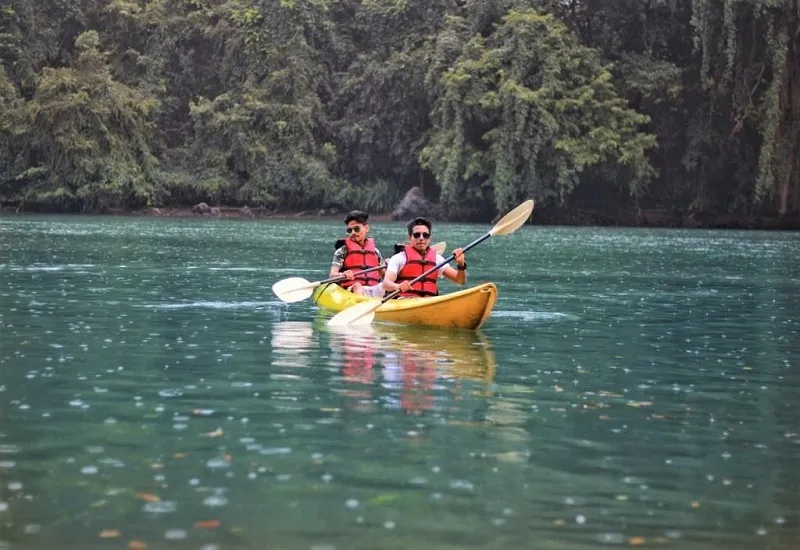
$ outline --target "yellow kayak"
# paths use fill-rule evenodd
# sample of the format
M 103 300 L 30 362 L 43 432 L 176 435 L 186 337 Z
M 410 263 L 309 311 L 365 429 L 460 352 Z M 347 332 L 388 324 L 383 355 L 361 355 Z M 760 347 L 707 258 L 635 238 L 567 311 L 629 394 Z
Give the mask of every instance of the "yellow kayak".
M 433 358 L 446 376 L 459 379 L 469 379 L 478 381 L 491 382 L 495 374 L 496 362 L 495 356 L 491 343 L 485 335 L 480 332 L 457 330 L 442 330 L 430 331 L 423 327 L 411 326 L 393 326 L 377 323 L 359 328 L 359 333 L 364 329 L 369 330 L 374 337 L 387 344 L 391 344 L 402 353 L 410 353 Z
M 376 320 L 403 324 L 476 330 L 484 324 L 489 317 L 497 298 L 497 287 L 492 283 L 484 283 L 474 287 L 434 297 L 393 299 L 385 303 L 376 310 L 375 316 Z M 356 295 L 333 283 L 317 287 L 313 295 L 313 300 L 319 307 L 335 313 L 361 302 L 378 300 Z

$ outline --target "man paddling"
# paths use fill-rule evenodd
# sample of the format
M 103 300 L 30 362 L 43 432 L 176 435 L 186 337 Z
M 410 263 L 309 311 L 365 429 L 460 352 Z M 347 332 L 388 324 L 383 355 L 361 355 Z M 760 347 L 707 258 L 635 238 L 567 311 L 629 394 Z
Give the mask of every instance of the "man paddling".
M 387 292 L 393 292 L 399 288 L 398 297 L 421 297 L 438 295 L 437 278 L 445 277 L 459 285 L 464 285 L 467 279 L 466 272 L 467 266 L 462 249 L 457 247 L 453 252 L 457 265 L 456 269 L 446 263 L 444 258 L 429 246 L 432 233 L 432 223 L 424 217 L 416 217 L 407 224 L 408 242 L 402 251 L 396 254 L 389 259 L 383 281 L 383 289 Z M 438 264 L 444 264 L 440 269 L 412 284 L 411 281 Z
M 341 274 L 345 275 L 346 279 L 338 284 L 356 294 L 379 298 L 384 296 L 384 289 L 381 283 L 385 269 L 363 273 L 354 273 L 373 267 L 381 265 L 383 261 L 383 257 L 375 245 L 373 238 L 368 237 L 369 229 L 369 216 L 366 212 L 355 210 L 347 214 L 345 221 L 348 238 L 337 240 L 329 277 L 335 277 Z

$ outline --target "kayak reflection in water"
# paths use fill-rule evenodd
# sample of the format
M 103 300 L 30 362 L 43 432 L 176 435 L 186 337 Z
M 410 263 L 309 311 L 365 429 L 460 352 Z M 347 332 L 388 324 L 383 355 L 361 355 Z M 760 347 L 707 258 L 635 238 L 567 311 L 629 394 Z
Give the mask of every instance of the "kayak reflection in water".
M 469 380 L 487 383 L 492 382 L 495 366 L 494 354 L 482 334 L 444 331 L 436 335 L 414 327 L 384 326 L 361 326 L 357 332 L 341 330 L 331 332 L 330 345 L 342 358 L 341 376 L 348 387 L 341 393 L 347 397 L 350 409 L 361 412 L 373 412 L 377 402 L 386 408 L 401 410 L 407 414 L 419 415 L 434 409 L 441 410 L 457 408 L 457 404 L 447 405 L 451 398 L 462 391 L 462 381 Z
M 284 321 L 275 323 L 272 328 L 271 348 L 273 357 L 272 366 L 299 367 L 309 367 L 310 352 L 319 346 L 312 323 L 300 321 Z
M 433 408 L 434 400 L 434 391 L 437 371 L 436 364 L 431 355 L 411 350 L 405 350 L 395 353 L 385 353 L 382 363 L 383 382 L 382 386 L 387 389 L 394 390 L 399 394 L 399 399 L 390 394 L 385 399 L 386 406 L 390 408 L 399 408 L 406 413 L 418 415 Z

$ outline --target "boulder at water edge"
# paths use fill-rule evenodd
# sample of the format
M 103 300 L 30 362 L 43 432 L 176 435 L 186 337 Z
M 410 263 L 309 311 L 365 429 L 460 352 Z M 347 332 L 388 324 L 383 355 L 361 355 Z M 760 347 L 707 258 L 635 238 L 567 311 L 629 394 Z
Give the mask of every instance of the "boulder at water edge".
M 192 214 L 197 214 L 204 215 L 210 213 L 211 209 L 207 203 L 202 202 L 195 205 L 192 209 Z
M 416 186 L 410 189 L 400 203 L 397 205 L 392 213 L 392 219 L 405 221 L 417 216 L 424 216 L 430 218 L 435 218 L 438 214 L 438 209 L 436 205 L 425 198 L 420 187 Z

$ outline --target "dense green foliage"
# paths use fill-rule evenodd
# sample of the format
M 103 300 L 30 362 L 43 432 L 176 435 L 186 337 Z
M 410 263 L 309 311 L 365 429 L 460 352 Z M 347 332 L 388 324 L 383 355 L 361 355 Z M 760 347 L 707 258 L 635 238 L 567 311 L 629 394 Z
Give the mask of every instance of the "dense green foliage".
M 101 211 L 205 202 L 281 209 L 365 207 L 375 212 L 389 211 L 411 186 L 419 186 L 454 218 L 489 218 L 531 196 L 541 205 L 589 207 L 608 212 L 658 208 L 673 212 L 712 212 L 744 215 L 799 212 L 800 196 L 800 0 L 198 0 L 7 0 L 0 9 L 0 201 L 31 210 Z

